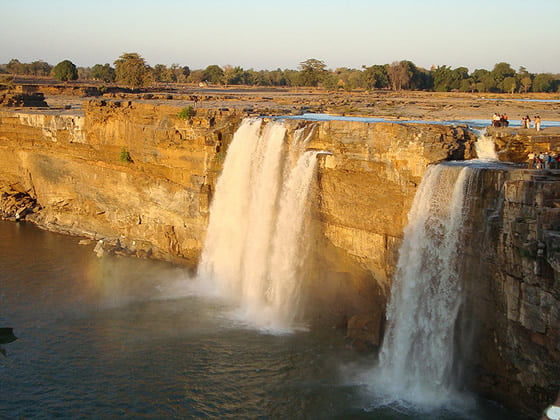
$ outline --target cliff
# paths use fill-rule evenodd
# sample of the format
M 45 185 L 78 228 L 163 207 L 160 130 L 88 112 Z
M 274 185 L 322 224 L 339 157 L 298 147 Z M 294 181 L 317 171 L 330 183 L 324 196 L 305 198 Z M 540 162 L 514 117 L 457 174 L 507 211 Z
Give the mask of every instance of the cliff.
M 208 221 L 209 203 L 230 141 L 246 111 L 236 108 L 197 109 L 194 117 L 184 120 L 177 117 L 180 109 L 162 103 L 94 100 L 84 103 L 83 110 L 38 111 L 0 110 L 0 150 L 5 158 L 0 161 L 0 209 L 4 217 L 30 220 L 46 229 L 95 238 L 106 251 L 143 257 L 148 256 L 195 265 L 201 250 Z M 474 137 L 466 128 L 436 125 L 329 121 L 317 123 L 287 120 L 289 137 L 298 129 L 306 129 L 311 136 L 308 148 L 326 150 L 333 155 L 319 155 L 319 171 L 314 203 L 315 252 L 306 294 L 311 317 L 343 325 L 356 346 L 370 348 L 379 345 L 382 336 L 384 313 L 403 231 L 414 195 L 428 165 L 447 159 L 471 159 Z M 559 318 L 559 279 L 558 246 L 560 185 L 554 173 L 515 169 L 486 172 L 481 179 L 480 196 L 467 261 L 477 267 L 470 275 L 472 309 L 480 338 L 474 363 L 479 367 L 475 380 L 483 392 L 525 409 L 536 409 L 558 389 Z M 514 148 L 504 143 L 501 154 L 513 153 Z M 478 244 L 484 244 L 485 255 L 481 260 Z
M 191 263 L 196 262 L 204 236 L 211 190 L 224 156 L 221 148 L 228 144 L 241 118 L 236 112 L 227 110 L 199 110 L 190 121 L 177 118 L 179 109 L 140 103 L 91 101 L 85 104 L 83 113 L 74 111 L 20 112 L 0 111 L 0 146 L 4 155 L 12 158 L 0 161 L 0 171 L 6 199 L 10 195 L 7 186 L 19 192 L 26 191 L 41 207 L 27 218 L 47 229 L 100 239 L 113 245 L 118 243 L 123 252 L 169 259 L 183 259 Z

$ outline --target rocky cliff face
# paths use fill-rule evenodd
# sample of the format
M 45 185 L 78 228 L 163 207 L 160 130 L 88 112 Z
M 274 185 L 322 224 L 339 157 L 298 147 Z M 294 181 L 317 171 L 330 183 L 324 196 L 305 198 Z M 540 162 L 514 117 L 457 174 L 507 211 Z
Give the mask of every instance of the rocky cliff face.
M 0 162 L 1 183 L 20 193 L 24 191 L 40 205 L 40 210 L 29 216 L 37 224 L 47 229 L 102 239 L 108 244 L 117 244 L 125 253 L 196 262 L 204 236 L 212 187 L 224 156 L 223 147 L 228 144 L 242 116 L 228 110 L 199 110 L 190 121 L 177 118 L 178 109 L 137 103 L 92 101 L 85 105 L 83 114 L 63 112 L 0 112 L 0 145 L 4 156 L 12 156 Z M 10 196 L 9 191 L 4 190 L 4 197 Z
M 487 174 L 485 185 L 496 188 L 494 204 L 485 208 L 486 218 L 485 238 L 479 238 L 479 243 L 485 243 L 483 258 L 479 260 L 477 273 L 472 280 L 476 286 L 474 292 L 478 317 L 480 344 L 478 359 L 480 364 L 479 381 L 481 388 L 490 395 L 536 415 L 531 409 L 545 406 L 555 399 L 560 383 L 560 267 L 558 263 L 558 252 L 560 245 L 560 173 L 543 171 L 514 170 L 503 173 L 498 179 L 489 179 Z
M 26 217 L 44 228 L 95 238 L 122 253 L 196 263 L 204 240 L 212 192 L 231 139 L 245 113 L 228 109 L 198 109 L 193 119 L 178 119 L 179 108 L 145 102 L 93 101 L 85 103 L 83 114 L 75 111 L 43 112 L 0 111 L 0 151 L 11 158 L 0 160 L 0 204 L 4 217 Z M 365 123 L 336 121 L 314 123 L 289 120 L 289 136 L 297 129 L 306 129 L 311 136 L 308 148 L 326 150 L 333 155 L 321 155 L 315 197 L 315 219 L 316 241 L 313 272 L 306 289 L 312 316 L 342 323 L 357 346 L 371 348 L 380 344 L 386 303 L 408 212 L 417 188 L 428 165 L 442 160 L 472 158 L 473 135 L 465 128 L 419 124 Z M 558 212 L 559 184 L 552 174 L 518 171 L 494 171 L 481 176 L 477 224 L 471 233 L 473 247 L 465 259 L 477 267 L 469 281 L 479 336 L 477 382 L 486 393 L 526 408 L 548 398 L 558 387 L 559 322 L 558 317 L 559 278 Z M 475 247 L 485 243 L 484 260 Z

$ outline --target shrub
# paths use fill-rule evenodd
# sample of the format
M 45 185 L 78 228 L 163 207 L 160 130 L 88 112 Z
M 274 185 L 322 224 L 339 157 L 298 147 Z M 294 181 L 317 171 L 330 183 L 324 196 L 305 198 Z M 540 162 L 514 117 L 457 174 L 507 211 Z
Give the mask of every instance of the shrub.
M 127 151 L 126 147 L 123 147 L 121 150 L 120 157 L 120 161 L 124 163 L 131 163 L 133 162 L 129 152 Z
M 72 62 L 68 60 L 64 60 L 56 65 L 53 69 L 52 73 L 55 78 L 61 81 L 76 80 L 78 79 L 78 74 L 76 66 Z
M 184 120 L 191 119 L 195 114 L 196 113 L 193 107 L 189 105 L 181 110 L 178 114 L 178 118 L 182 120 Z

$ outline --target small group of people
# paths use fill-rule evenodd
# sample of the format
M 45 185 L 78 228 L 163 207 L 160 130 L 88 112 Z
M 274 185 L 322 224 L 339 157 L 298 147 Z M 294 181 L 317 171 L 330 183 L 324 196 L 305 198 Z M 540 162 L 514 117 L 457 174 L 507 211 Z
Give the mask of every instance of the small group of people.
M 531 127 L 531 118 L 527 115 L 521 118 L 521 128 L 526 129 L 532 128 Z M 533 124 L 533 128 L 537 129 L 535 130 L 540 132 L 541 128 L 541 119 L 539 115 L 535 115 L 537 116 L 534 116 Z
M 495 112 L 492 117 L 492 127 L 509 127 L 509 122 L 507 114 L 502 114 Z M 528 114 L 521 118 L 521 129 L 527 129 L 531 128 L 531 119 Z M 541 118 L 539 115 L 535 115 L 533 121 L 533 128 L 537 131 L 541 131 Z
M 537 153 L 531 152 L 528 155 L 528 169 L 560 169 L 560 153 L 554 153 L 550 152 L 546 152 Z
M 509 123 L 508 116 L 505 114 L 494 113 L 492 117 L 492 126 L 495 127 L 508 127 Z

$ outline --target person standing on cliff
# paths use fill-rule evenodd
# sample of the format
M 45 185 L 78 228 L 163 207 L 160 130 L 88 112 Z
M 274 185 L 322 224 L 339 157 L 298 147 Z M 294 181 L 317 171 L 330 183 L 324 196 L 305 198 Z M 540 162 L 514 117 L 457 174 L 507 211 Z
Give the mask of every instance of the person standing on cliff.
M 533 169 L 535 165 L 534 166 L 535 160 L 535 154 L 534 152 L 530 152 L 528 155 L 528 169 Z
M 536 131 L 540 131 L 541 129 L 541 119 L 539 115 L 538 115 L 534 117 L 534 124 Z

